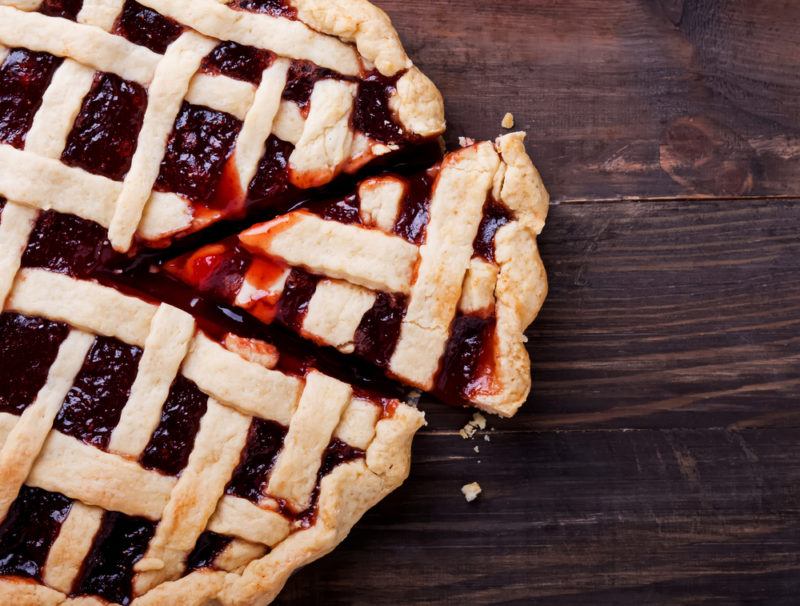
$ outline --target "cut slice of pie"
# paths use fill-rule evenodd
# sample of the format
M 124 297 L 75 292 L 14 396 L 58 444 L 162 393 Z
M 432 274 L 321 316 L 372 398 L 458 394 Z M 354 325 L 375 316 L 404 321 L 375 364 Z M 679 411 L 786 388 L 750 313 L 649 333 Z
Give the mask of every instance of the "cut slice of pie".
M 202 292 L 245 309 L 266 323 L 277 321 L 313 341 L 357 355 L 384 369 L 390 376 L 434 394 L 451 403 L 473 405 L 504 416 L 513 415 L 529 394 L 531 380 L 529 359 L 524 346 L 524 331 L 539 311 L 547 290 L 546 276 L 535 241 L 544 224 L 549 199 L 538 174 L 524 148 L 524 133 L 513 133 L 492 142 L 477 143 L 447 155 L 442 162 L 418 174 L 388 173 L 362 181 L 351 195 L 315 202 L 244 231 L 239 235 L 179 257 L 166 265 L 167 271 Z
M 444 129 L 442 100 L 434 85 L 410 62 L 386 14 L 364 0 L 5 0 L 0 7 L 0 196 L 34 209 L 53 209 L 87 219 L 107 228 L 114 249 L 127 252 L 137 238 L 150 245 L 164 245 L 177 235 L 195 231 L 222 218 L 241 215 L 250 205 L 279 206 L 300 198 L 304 189 L 325 184 L 342 171 L 352 172 L 377 157 L 438 136 Z
M 208 321 L 169 305 L 78 277 L 99 227 L 76 217 L 45 210 L 34 220 L 26 206 L 0 203 L 0 604 L 56 605 L 72 597 L 85 604 L 265 604 L 273 598 L 294 570 L 333 549 L 365 511 L 402 482 L 409 471 L 410 443 L 424 416 L 414 407 L 339 380 L 263 341 L 218 330 Z

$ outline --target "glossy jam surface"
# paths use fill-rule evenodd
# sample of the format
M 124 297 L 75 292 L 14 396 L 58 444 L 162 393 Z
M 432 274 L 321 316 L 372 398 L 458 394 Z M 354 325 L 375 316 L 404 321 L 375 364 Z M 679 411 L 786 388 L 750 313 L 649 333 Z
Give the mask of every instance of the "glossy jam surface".
M 37 11 L 47 16 L 64 18 L 69 20 L 76 21 L 78 15 L 83 5 L 83 0 L 44 0 Z
M 270 134 L 265 146 L 265 152 L 261 159 L 256 173 L 249 186 L 248 193 L 248 199 L 254 204 L 267 205 L 280 196 L 290 194 L 295 188 L 289 181 L 288 162 L 294 147 L 291 143 L 286 142 Z
M 498 230 L 504 225 L 513 220 L 513 215 L 511 211 L 501 203 L 490 197 L 484 205 L 484 213 L 475 239 L 473 243 L 473 248 L 475 253 L 486 260 L 492 262 L 495 260 L 495 237 Z
M 35 114 L 41 105 L 44 92 L 50 84 L 53 74 L 63 60 L 43 52 L 36 52 L 24 49 L 11 49 L 0 67 L 0 143 L 6 143 L 18 148 L 22 149 Z
M 179 113 L 168 141 L 166 151 L 156 183 L 156 190 L 181 194 L 193 201 L 206 205 L 213 202 L 222 179 L 225 166 L 232 153 L 241 122 L 231 115 L 201 106 L 197 106 L 184 102 Z
M 116 23 L 114 33 L 122 36 L 134 43 L 147 48 L 162 55 L 171 43 L 179 37 L 183 29 L 178 23 L 132 0 L 126 0 L 123 10 Z
M 64 401 L 54 423 L 54 429 L 100 448 L 106 448 L 113 430 L 119 421 L 122 409 L 127 402 L 132 384 L 135 379 L 142 350 L 138 347 L 126 344 L 112 338 L 97 336 L 89 351 L 82 367 Z
M 283 426 L 274 422 L 254 417 L 249 431 L 248 438 L 239 463 L 235 470 L 225 490 L 226 494 L 243 498 L 257 503 L 262 495 L 264 486 L 268 475 L 283 444 L 287 429 Z
M 252 255 L 233 241 L 228 241 L 203 247 L 197 251 L 169 262 L 165 266 L 165 270 L 201 291 L 226 302 L 233 302 L 243 283 L 245 274 L 252 261 Z
M 64 324 L 37 317 L 28 317 L 14 312 L 2 312 L 0 316 L 0 411 L 19 415 L 32 403 L 47 380 L 49 369 L 55 360 L 60 346 L 69 333 L 69 328 Z
M 396 90 L 395 86 L 397 78 L 387 78 L 375 70 L 360 82 L 353 115 L 353 127 L 371 138 L 386 143 L 399 143 L 404 140 L 405 136 L 404 130 L 397 122 L 389 105 L 389 99 Z
M 345 224 L 361 224 L 360 207 L 358 196 L 353 194 L 340 199 L 330 200 L 324 200 L 317 202 L 312 202 L 304 206 L 304 209 L 318 215 L 325 219 L 332 220 Z
M 195 546 L 186 559 L 186 574 L 199 569 L 212 567 L 215 560 L 231 542 L 233 538 L 229 536 L 223 535 L 210 531 L 204 531 L 198 538 Z
M 294 60 L 291 64 L 287 77 L 287 81 L 282 96 L 284 100 L 290 101 L 296 103 L 302 110 L 306 110 L 312 94 L 314 86 L 319 80 L 330 78 L 335 79 L 342 79 L 341 75 L 331 70 L 317 66 L 317 65 L 308 61 L 298 60 Z
M 406 296 L 379 292 L 372 308 L 365 313 L 356 331 L 355 338 L 355 353 L 382 368 L 387 367 L 398 340 L 401 326 L 407 306 Z
M 248 11 L 267 14 L 278 17 L 282 17 L 292 19 L 296 19 L 296 9 L 290 6 L 287 0 L 234 0 L 228 6 Z
M 147 103 L 147 94 L 143 87 L 133 82 L 126 81 L 113 74 L 96 74 L 92 87 L 84 100 L 72 130 L 68 136 L 61 160 L 66 164 L 82 168 L 90 172 L 116 180 L 122 180 L 129 169 L 132 157 L 135 151 Z
M 494 317 L 487 318 L 471 315 L 459 315 L 453 322 L 450 335 L 442 361 L 440 371 L 436 378 L 435 393 L 447 401 L 453 403 L 466 403 L 483 379 L 483 374 L 490 369 L 482 368 L 481 362 L 486 359 L 486 354 L 493 345 L 495 321 Z
M 319 277 L 298 268 L 293 268 L 285 283 L 283 294 L 278 304 L 276 318 L 287 327 L 297 331 L 301 328 L 307 312 L 309 303 L 316 289 Z
M 276 56 L 268 51 L 246 46 L 234 42 L 228 41 L 219 44 L 202 62 L 201 69 L 206 72 L 219 74 L 258 85 L 261 81 L 263 71 L 270 66 Z
M 23 485 L 0 526 L 0 575 L 18 576 L 42 582 L 42 573 L 50 550 L 69 512 L 72 501 L 62 495 Z
M 144 467 L 155 469 L 169 475 L 178 475 L 186 466 L 193 448 L 196 435 L 199 429 L 201 420 L 207 409 L 208 396 L 199 390 L 196 384 L 179 374 L 174 381 L 162 410 L 160 421 L 142 455 L 140 461 Z
M 405 179 L 407 187 L 394 228 L 394 233 L 413 244 L 420 245 L 424 243 L 426 229 L 429 219 L 429 212 L 431 189 L 436 175 L 435 171 L 427 171 L 416 176 Z
M 116 512 L 105 512 L 89 553 L 84 560 L 79 574 L 73 585 L 71 596 L 92 595 L 101 597 L 111 602 L 126 606 L 131 602 L 132 592 L 133 567 L 145 554 L 147 547 L 155 532 L 156 524 L 143 518 L 129 516 Z
M 40 214 L 22 258 L 22 267 L 31 268 L 41 268 L 75 277 L 83 277 L 91 275 L 97 268 L 107 266 L 115 259 L 116 255 L 108 242 L 106 229 L 95 223 L 81 219 L 72 215 L 61 214 L 54 211 L 44 211 Z

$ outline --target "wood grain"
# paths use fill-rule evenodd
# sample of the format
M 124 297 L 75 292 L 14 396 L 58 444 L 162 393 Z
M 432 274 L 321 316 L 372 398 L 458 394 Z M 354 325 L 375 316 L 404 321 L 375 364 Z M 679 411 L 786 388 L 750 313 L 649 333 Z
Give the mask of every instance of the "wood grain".
M 382 0 L 415 60 L 439 85 L 447 100 L 451 145 L 461 136 L 495 137 L 505 111 L 513 112 L 555 202 L 540 242 L 552 288 L 544 310 L 527 335 L 534 364 L 534 391 L 526 407 L 512 420 L 490 419 L 489 439 L 462 440 L 456 432 L 473 414 L 422 399 L 430 424 L 416 440 L 412 476 L 399 491 L 369 513 L 338 551 L 295 575 L 278 601 L 281 605 L 396 604 L 797 604 L 800 587 L 800 123 L 800 3 L 741 0 L 500 0 L 494 3 L 444 0 Z M 467 505 L 458 489 L 476 479 L 484 489 L 477 501 Z
M 412 57 L 439 86 L 446 100 L 451 144 L 461 135 L 484 138 L 497 136 L 505 111 L 514 113 L 517 127 L 529 132 L 529 148 L 556 200 L 683 197 L 800 196 L 800 27 L 800 5 L 796 2 L 761 2 L 749 0 L 611 0 L 501 0 L 494 2 L 439 0 L 384 0 L 378 3 L 390 13 Z

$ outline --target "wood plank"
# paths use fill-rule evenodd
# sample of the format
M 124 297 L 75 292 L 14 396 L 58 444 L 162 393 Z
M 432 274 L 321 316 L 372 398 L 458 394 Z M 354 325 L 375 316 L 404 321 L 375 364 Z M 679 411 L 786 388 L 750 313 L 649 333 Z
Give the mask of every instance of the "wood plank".
M 445 96 L 450 128 L 447 140 L 454 145 L 460 135 L 489 139 L 499 134 L 501 118 L 507 110 L 515 114 L 517 127 L 529 131 L 529 147 L 555 200 L 680 197 L 800 196 L 800 32 L 800 4 L 793 2 L 753 2 L 749 0 L 617 0 L 609 3 L 592 0 L 500 0 L 493 2 L 438 0 L 378 0 L 378 4 L 390 14 L 415 62 L 437 83 Z
M 498 434 L 475 455 L 468 444 L 455 442 L 453 437 L 425 433 L 417 440 L 413 476 L 401 490 L 369 514 L 334 556 L 315 563 L 293 578 L 277 603 L 313 605 L 362 604 L 554 604 L 605 603 L 688 604 L 757 602 L 775 604 L 793 604 L 800 589 L 800 492 L 800 438 L 795 430 L 765 429 L 738 431 L 714 430 L 553 431 Z M 484 490 L 476 502 L 466 504 L 459 490 L 462 482 L 479 480 Z

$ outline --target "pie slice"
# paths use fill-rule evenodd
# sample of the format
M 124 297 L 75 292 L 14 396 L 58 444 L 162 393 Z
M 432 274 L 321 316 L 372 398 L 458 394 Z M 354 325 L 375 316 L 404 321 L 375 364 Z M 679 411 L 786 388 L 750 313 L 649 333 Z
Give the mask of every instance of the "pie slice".
M 149 245 L 166 245 L 170 240 L 224 218 L 240 216 L 251 206 L 279 206 L 303 197 L 303 189 L 326 184 L 342 171 L 352 172 L 376 158 L 438 136 L 444 129 L 442 98 L 434 86 L 409 60 L 386 14 L 364 0 L 5 0 L 0 7 L 0 195 L 32 209 L 55 209 L 105 226 L 114 249 L 127 252 L 137 240 Z
M 176 307 L 78 277 L 86 250 L 72 248 L 72 240 L 89 241 L 94 227 L 83 219 L 46 210 L 32 223 L 27 207 L 0 202 L 0 604 L 59 604 L 72 597 L 85 604 L 264 604 L 271 600 L 294 570 L 333 549 L 365 511 L 402 482 L 408 474 L 411 437 L 425 421 L 417 408 L 337 379 L 263 341 L 226 332 Z
M 227 239 L 182 256 L 166 264 L 166 270 L 198 290 L 247 310 L 265 323 L 276 321 L 312 340 L 364 358 L 393 377 L 456 404 L 472 405 L 505 416 L 512 416 L 527 397 L 531 385 L 530 364 L 522 334 L 538 312 L 547 291 L 546 276 L 535 241 L 544 224 L 549 200 L 540 178 L 524 148 L 524 133 L 513 133 L 492 142 L 477 143 L 448 154 L 441 163 L 417 174 L 388 173 L 361 181 L 356 190 L 346 196 L 314 202 Z

